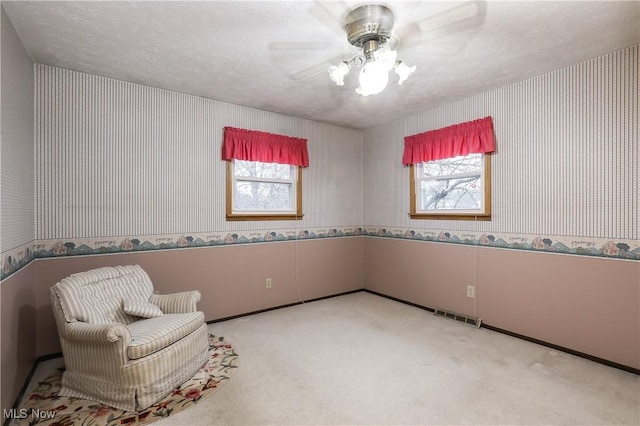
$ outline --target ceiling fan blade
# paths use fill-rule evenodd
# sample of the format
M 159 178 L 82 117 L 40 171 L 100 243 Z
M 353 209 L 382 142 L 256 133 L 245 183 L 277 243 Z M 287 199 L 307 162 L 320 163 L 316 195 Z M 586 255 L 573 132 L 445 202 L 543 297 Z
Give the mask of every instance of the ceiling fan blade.
M 337 32 L 344 31 L 345 26 L 344 19 L 349 8 L 345 2 L 341 0 L 333 1 L 329 2 L 320 0 L 314 0 L 312 5 L 309 10 L 309 13 L 333 32 Z
M 474 0 L 476 1 L 470 1 L 449 9 L 441 13 L 423 20 L 418 23 L 419 30 L 425 33 L 440 31 L 456 32 L 475 27 L 481 24 L 484 20 L 486 13 L 486 1 Z
M 289 79 L 297 81 L 305 80 L 316 76 L 322 73 L 326 74 L 327 81 L 329 78 L 329 68 L 332 64 L 328 61 L 323 61 L 307 68 L 301 70 L 289 75 Z
M 327 48 L 327 43 L 323 42 L 270 42 L 267 46 L 269 50 L 279 51 L 286 50 L 319 50 Z
M 412 46 L 430 40 L 442 37 L 478 27 L 484 22 L 487 4 L 486 0 L 472 0 L 446 10 L 438 14 L 419 21 L 416 21 L 399 28 L 396 33 L 403 46 Z

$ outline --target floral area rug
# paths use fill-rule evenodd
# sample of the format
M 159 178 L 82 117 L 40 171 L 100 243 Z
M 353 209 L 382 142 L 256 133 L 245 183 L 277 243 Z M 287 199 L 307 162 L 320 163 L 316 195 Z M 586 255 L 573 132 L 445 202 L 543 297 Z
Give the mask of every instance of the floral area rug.
M 225 342 L 223 337 L 217 337 L 209 334 L 210 357 L 200 370 L 189 380 L 177 388 L 166 397 L 150 407 L 140 412 L 128 412 L 88 400 L 78 398 L 58 396 L 64 367 L 58 368 L 44 380 L 39 382 L 36 387 L 23 401 L 23 405 L 15 410 L 13 425 L 86 426 L 143 425 L 164 419 L 196 404 L 212 394 L 227 382 L 236 370 L 238 357 L 231 344 Z

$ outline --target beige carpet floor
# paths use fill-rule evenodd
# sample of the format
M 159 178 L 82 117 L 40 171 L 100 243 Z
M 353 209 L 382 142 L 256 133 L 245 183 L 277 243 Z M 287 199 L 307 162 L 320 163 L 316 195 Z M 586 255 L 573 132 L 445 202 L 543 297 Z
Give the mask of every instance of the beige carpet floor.
M 435 316 L 429 312 L 364 292 L 351 294 L 209 325 L 209 332 L 230 340 L 242 360 L 233 379 L 211 397 L 194 407 L 154 425 L 405 425 L 591 425 L 640 425 L 640 380 L 639 376 L 502 334 L 473 327 Z
M 210 332 L 231 340 L 242 361 L 234 379 L 205 403 L 158 424 L 170 425 L 256 425 L 287 424 L 304 425 L 443 424 L 532 425 L 640 425 L 640 376 L 485 329 L 479 329 L 435 316 L 429 312 L 364 292 L 347 295 L 209 325 Z

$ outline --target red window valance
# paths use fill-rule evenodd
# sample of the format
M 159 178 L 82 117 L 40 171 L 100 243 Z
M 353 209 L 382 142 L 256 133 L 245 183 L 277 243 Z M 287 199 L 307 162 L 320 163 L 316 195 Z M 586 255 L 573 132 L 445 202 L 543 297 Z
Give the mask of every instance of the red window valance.
M 222 156 L 223 160 L 230 160 L 234 159 L 270 163 L 288 164 L 306 167 L 308 167 L 309 163 L 306 139 L 268 133 L 264 132 L 241 129 L 230 127 L 224 127 L 224 139 L 222 149 Z
M 473 153 L 487 153 L 495 151 L 495 142 L 491 116 L 480 119 L 410 136 L 404 138 L 405 144 L 402 162 L 406 165 L 466 155 Z

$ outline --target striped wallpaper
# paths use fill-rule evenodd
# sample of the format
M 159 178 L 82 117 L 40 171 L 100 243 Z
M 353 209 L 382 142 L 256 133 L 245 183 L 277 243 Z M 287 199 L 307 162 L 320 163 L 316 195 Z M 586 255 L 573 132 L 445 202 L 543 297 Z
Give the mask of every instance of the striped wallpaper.
M 362 132 L 184 94 L 44 65 L 36 65 L 35 123 L 36 157 L 36 231 L 38 240 L 190 233 L 218 231 L 239 231 L 301 227 L 350 226 L 362 224 Z M 303 220 L 298 222 L 225 222 L 225 163 L 220 159 L 224 125 L 307 138 L 311 166 L 303 171 Z
M 2 74 L 1 99 L 2 103 L 1 116 L 1 150 L 0 231 L 0 253 L 16 248 L 22 250 L 24 246 L 31 247 L 35 236 L 34 225 L 34 185 L 33 98 L 34 84 L 33 65 L 3 8 L 1 14 L 1 48 Z
M 640 224 L 640 167 L 638 89 L 638 45 L 541 76 L 413 115 L 390 124 L 365 130 L 364 174 L 365 178 L 364 223 L 366 227 L 379 226 L 540 235 L 548 235 L 638 240 Z M 404 136 L 484 117 L 493 116 L 497 150 L 492 160 L 492 222 L 412 220 L 408 217 L 409 189 L 408 169 L 401 165 Z M 379 196 L 380 192 L 388 195 L 383 202 Z
M 457 238 L 481 241 L 489 233 L 506 240 L 506 245 L 534 244 L 545 237 L 562 244 L 549 248 L 636 259 L 640 248 L 640 167 L 638 89 L 638 45 L 554 72 L 433 109 L 363 132 L 174 92 L 43 65 L 35 65 L 34 115 L 35 159 L 31 155 L 29 131 L 29 72 L 16 72 L 17 67 L 31 66 L 17 38 L 4 36 L 8 26 L 2 25 L 3 67 L 2 152 L 2 277 L 8 276 L 33 258 L 35 249 L 47 255 L 69 255 L 65 244 L 89 242 L 94 250 L 106 242 L 113 250 L 133 239 L 143 237 L 153 244 L 176 243 L 190 235 L 220 238 L 267 239 L 274 235 L 366 235 L 433 238 L 447 232 Z M 408 170 L 401 165 L 403 136 L 492 115 L 498 146 L 492 162 L 493 217 L 491 222 L 412 220 L 408 217 Z M 303 220 L 294 222 L 225 222 L 225 168 L 220 156 L 224 125 L 308 138 L 311 164 L 303 176 Z

